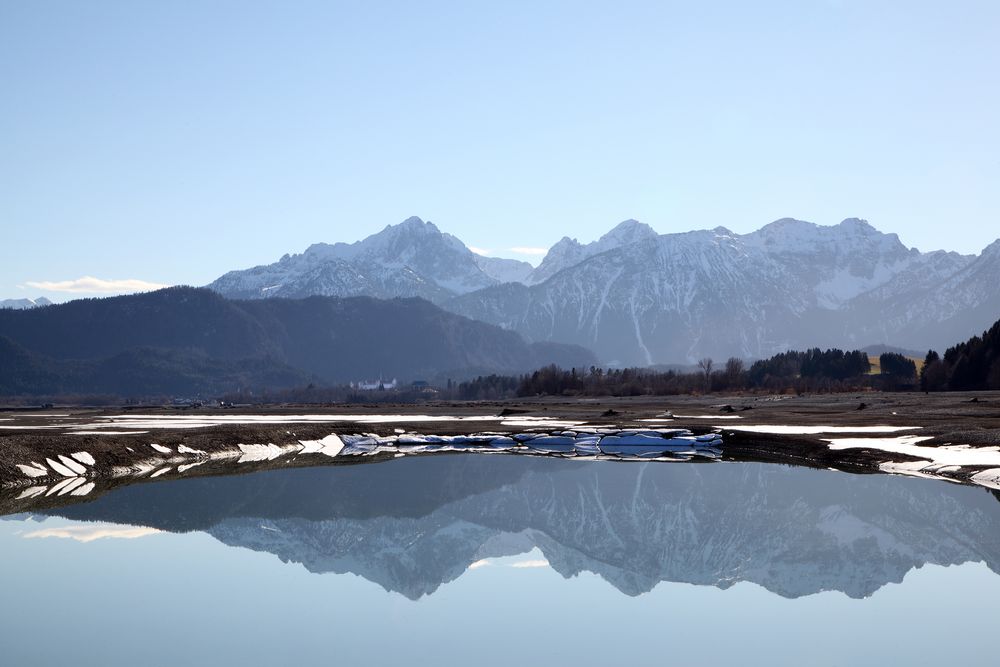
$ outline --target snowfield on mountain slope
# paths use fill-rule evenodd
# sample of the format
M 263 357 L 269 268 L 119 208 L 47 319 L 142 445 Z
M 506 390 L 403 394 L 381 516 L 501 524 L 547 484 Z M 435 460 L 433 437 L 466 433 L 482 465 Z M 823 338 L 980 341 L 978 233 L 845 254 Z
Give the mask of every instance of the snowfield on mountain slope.
M 975 257 L 940 251 L 924 253 L 906 247 L 895 234 L 883 234 L 863 220 L 848 219 L 837 225 L 823 226 L 786 218 L 744 235 L 724 228 L 660 235 L 643 223 L 628 219 L 597 240 L 588 244 L 566 237 L 556 243 L 536 269 L 522 262 L 477 256 L 458 239 L 415 217 L 355 243 L 315 244 L 299 255 L 287 255 L 274 264 L 225 274 L 209 286 L 225 296 L 241 298 L 303 297 L 315 294 L 335 296 L 422 297 L 463 315 L 518 331 L 530 340 L 578 343 L 593 350 L 603 362 L 625 365 L 690 362 L 706 356 L 760 358 L 791 348 L 862 346 L 883 342 L 914 349 L 943 348 L 966 335 L 975 335 L 993 322 L 984 313 L 1000 310 L 1000 241 Z
M 792 347 L 844 346 L 846 340 L 862 346 L 885 339 L 919 348 L 953 343 L 954 334 L 935 333 L 939 317 L 914 306 L 948 279 L 963 280 L 961 292 L 971 295 L 961 311 L 948 310 L 961 320 L 949 325 L 972 334 L 991 324 L 972 305 L 988 302 L 992 293 L 987 267 L 995 265 L 1000 280 L 1000 262 L 985 253 L 982 259 L 941 252 L 923 254 L 905 247 L 895 235 L 882 234 L 863 221 L 849 220 L 831 228 L 785 219 L 752 234 L 740 235 L 725 229 L 650 237 L 584 258 L 567 239 L 552 249 L 564 265 L 540 284 L 518 290 L 491 288 L 457 297 L 445 305 L 458 313 L 514 329 L 533 340 L 571 341 L 593 349 L 602 360 L 628 365 L 695 360 L 702 357 L 765 357 Z

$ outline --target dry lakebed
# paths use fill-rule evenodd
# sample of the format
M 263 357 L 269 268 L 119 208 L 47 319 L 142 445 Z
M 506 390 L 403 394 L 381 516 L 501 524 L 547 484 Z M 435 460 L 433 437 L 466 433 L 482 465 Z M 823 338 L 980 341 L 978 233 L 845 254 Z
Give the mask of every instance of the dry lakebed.
M 8 514 L 84 502 L 123 485 L 197 476 L 238 474 L 278 468 L 381 463 L 408 456 L 467 455 L 545 456 L 605 463 L 660 464 L 738 462 L 766 462 L 837 470 L 858 474 L 901 474 L 1000 490 L 1000 393 L 981 392 L 936 394 L 880 393 L 798 396 L 735 396 L 517 400 L 497 402 L 448 402 L 407 405 L 254 406 L 228 409 L 156 407 L 0 410 L 0 513 Z

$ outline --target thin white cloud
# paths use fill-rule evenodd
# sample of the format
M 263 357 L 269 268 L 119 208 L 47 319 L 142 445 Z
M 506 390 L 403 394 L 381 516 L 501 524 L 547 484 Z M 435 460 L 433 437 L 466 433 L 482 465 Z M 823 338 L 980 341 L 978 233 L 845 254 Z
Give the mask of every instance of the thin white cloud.
M 53 292 L 82 293 L 114 293 L 151 291 L 170 286 L 136 279 L 116 279 L 108 280 L 89 276 L 85 276 L 74 280 L 58 281 L 26 281 L 26 286 L 36 289 Z
M 519 254 L 537 256 L 543 256 L 548 253 L 548 249 L 539 247 L 514 247 L 507 249 L 511 252 Z
M 474 570 L 479 569 L 486 566 L 489 566 L 493 563 L 488 559 L 481 559 L 470 564 L 467 569 L 470 570 Z
M 515 562 L 510 565 L 510 567 L 517 568 L 543 568 L 549 566 L 549 561 L 542 559 L 536 560 L 528 560 Z
M 469 250 L 478 255 L 485 256 L 490 254 L 491 250 L 479 248 L 474 246 L 467 246 Z
M 86 543 L 105 538 L 134 539 L 160 533 L 158 529 L 148 527 L 134 526 L 98 525 L 94 526 L 70 526 L 42 529 L 24 535 L 24 539 L 53 538 L 71 539 L 82 543 Z

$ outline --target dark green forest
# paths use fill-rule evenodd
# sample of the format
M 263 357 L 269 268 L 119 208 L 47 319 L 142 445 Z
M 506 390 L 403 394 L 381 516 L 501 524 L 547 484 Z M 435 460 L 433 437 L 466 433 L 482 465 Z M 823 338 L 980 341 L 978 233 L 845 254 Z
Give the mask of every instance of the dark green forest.
M 1000 389 L 1000 321 L 999 320 L 980 336 L 975 336 L 964 342 L 947 349 L 942 357 L 935 350 L 930 350 L 925 358 L 920 377 L 920 388 L 925 391 L 940 391 L 947 390 L 960 391 Z
M 660 371 L 642 368 L 606 369 L 596 367 L 567 370 L 551 365 L 520 377 L 484 376 L 457 386 L 457 398 L 486 399 L 519 396 L 557 395 L 574 396 L 622 396 L 687 394 L 721 392 L 836 392 L 870 390 L 888 390 L 959 391 L 1000 389 L 1000 324 L 999 320 L 988 331 L 946 350 L 943 357 L 933 350 L 929 352 L 918 376 L 914 361 L 897 352 L 884 352 L 879 357 L 880 373 L 871 374 L 871 364 L 866 352 L 835 349 L 782 352 L 767 359 L 754 361 L 748 368 L 742 359 L 732 357 L 719 367 L 710 359 L 700 360 L 697 371 L 686 372 L 674 370 Z
M 566 367 L 595 363 L 592 353 L 578 346 L 549 343 L 529 344 L 516 333 L 446 312 L 421 298 L 395 299 L 312 297 L 304 299 L 228 300 L 206 289 L 176 287 L 145 294 L 77 301 L 27 310 L 0 310 L 0 396 L 108 394 L 130 397 L 185 395 L 215 396 L 228 392 L 258 393 L 317 384 L 336 385 L 383 376 L 407 381 L 444 377 L 467 378 L 489 372 L 520 373 L 552 362 Z
M 832 349 L 783 352 L 751 363 L 735 357 L 720 363 L 703 358 L 694 369 L 602 368 L 588 351 L 577 346 L 526 342 L 515 333 L 451 314 L 421 299 L 330 298 L 232 301 L 204 289 L 180 287 L 131 296 L 81 300 L 24 311 L 0 310 L 0 395 L 11 397 L 57 397 L 69 403 L 80 397 L 105 397 L 109 400 L 194 396 L 256 402 L 418 401 L 433 398 L 480 400 L 543 395 L 586 396 L 660 395 L 723 392 L 833 392 L 867 390 L 914 390 L 931 391 L 1000 389 L 1000 324 L 943 352 L 929 351 L 918 374 L 915 361 L 896 352 L 883 352 L 876 374 L 865 351 Z M 398 389 L 363 393 L 349 388 L 348 382 L 380 377 L 401 379 Z

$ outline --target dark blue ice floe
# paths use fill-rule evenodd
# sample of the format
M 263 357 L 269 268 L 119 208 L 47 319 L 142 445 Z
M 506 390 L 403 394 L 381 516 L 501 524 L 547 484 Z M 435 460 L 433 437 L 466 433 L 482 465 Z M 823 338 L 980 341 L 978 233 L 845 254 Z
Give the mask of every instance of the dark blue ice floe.
M 636 434 L 621 436 L 606 436 L 599 442 L 599 448 L 602 453 L 616 456 L 654 458 L 671 454 L 694 454 L 696 441 L 692 439 L 682 438 L 665 438 L 659 435 L 655 436 Z
M 721 456 L 722 437 L 716 433 L 695 436 L 689 431 L 681 429 L 625 430 L 603 428 L 598 430 L 581 428 L 573 431 L 536 432 L 507 435 L 499 433 L 479 433 L 470 435 L 442 436 L 411 433 L 392 436 L 378 436 L 371 434 L 343 436 L 344 447 L 340 455 L 351 456 L 393 453 L 398 455 L 452 451 L 488 452 L 502 452 L 569 457 L 592 457 L 626 459 L 655 459 L 686 460 L 694 457 L 717 458 Z
M 575 445 L 575 437 L 559 435 L 544 435 L 540 437 L 532 439 L 524 443 L 531 450 L 544 453 L 569 453 L 574 451 Z

